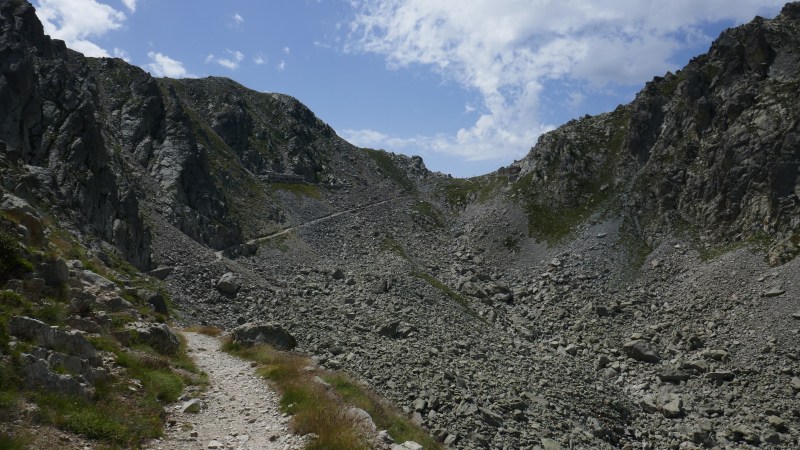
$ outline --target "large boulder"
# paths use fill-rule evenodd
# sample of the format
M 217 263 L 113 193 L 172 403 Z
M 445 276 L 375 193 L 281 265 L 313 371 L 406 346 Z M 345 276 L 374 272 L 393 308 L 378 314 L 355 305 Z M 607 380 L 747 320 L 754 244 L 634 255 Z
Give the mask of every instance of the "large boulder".
M 232 295 L 237 293 L 241 287 L 240 283 L 238 281 L 235 276 L 232 272 L 227 272 L 219 280 L 216 285 L 216 289 L 222 293 L 228 295 Z
M 297 345 L 294 337 L 280 325 L 276 323 L 246 323 L 233 330 L 233 338 L 234 342 L 247 346 L 262 344 L 268 344 L 280 350 L 291 350 Z
M 180 339 L 164 324 L 156 324 L 141 322 L 134 322 L 127 326 L 129 332 L 134 332 L 137 341 L 148 345 L 160 353 L 169 355 L 177 353 L 180 348 Z
M 650 343 L 644 340 L 639 339 L 626 342 L 623 346 L 623 353 L 630 358 L 640 361 L 650 363 L 658 363 L 661 359 L 657 350 L 652 347 Z
M 65 260 L 61 258 L 55 260 L 44 265 L 42 272 L 43 277 L 48 284 L 56 286 L 66 284 L 69 280 L 69 269 Z
M 49 325 L 39 320 L 23 316 L 16 316 L 11 318 L 9 325 L 9 331 L 11 335 L 27 341 L 34 342 L 48 349 L 61 351 L 67 354 L 76 356 L 84 359 L 96 357 L 96 349 L 85 339 L 83 335 L 75 331 L 64 331 Z

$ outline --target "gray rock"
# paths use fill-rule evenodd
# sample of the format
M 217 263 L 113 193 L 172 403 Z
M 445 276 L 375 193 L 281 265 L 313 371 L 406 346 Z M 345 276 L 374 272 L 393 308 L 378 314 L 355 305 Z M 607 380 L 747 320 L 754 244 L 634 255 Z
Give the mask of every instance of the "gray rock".
M 658 374 L 659 379 L 663 382 L 674 383 L 678 383 L 686 381 L 690 378 L 690 375 L 686 372 L 676 369 L 667 369 Z
M 165 354 L 176 354 L 180 348 L 180 339 L 164 324 L 155 324 L 143 322 L 133 322 L 126 326 L 127 329 L 134 332 L 138 341 L 148 345 L 160 353 Z
M 719 370 L 711 372 L 705 374 L 706 378 L 713 380 L 720 381 L 731 381 L 735 378 L 735 374 L 733 372 L 724 370 Z
M 553 439 L 547 438 L 541 438 L 540 441 L 541 441 L 541 445 L 544 450 L 563 450 L 563 448 L 559 442 Z
M 236 277 L 232 272 L 227 272 L 220 278 L 216 284 L 216 289 L 224 294 L 229 295 L 234 295 L 240 290 L 241 286 Z
M 661 359 L 658 353 L 650 344 L 650 343 L 644 340 L 633 340 L 625 343 L 623 346 L 623 353 L 630 358 L 640 361 L 650 363 L 658 363 Z
M 43 270 L 43 277 L 47 283 L 47 284 L 56 286 L 66 284 L 69 280 L 69 269 L 65 260 L 61 258 L 55 260 L 44 265 Z
M 170 266 L 161 266 L 148 272 L 148 275 L 158 279 L 163 280 L 173 273 L 174 268 Z
M 233 341 L 248 346 L 260 344 L 268 344 L 280 350 L 290 350 L 297 346 L 296 339 L 291 334 L 280 325 L 276 323 L 248 323 L 238 327 L 233 330 Z
M 96 350 L 78 331 L 63 331 L 49 325 L 39 320 L 22 316 L 13 316 L 9 322 L 9 330 L 10 334 L 21 339 L 34 342 L 46 348 L 56 350 L 85 359 L 96 357 Z
M 423 446 L 413 441 L 407 441 L 401 444 L 394 444 L 389 448 L 392 450 L 423 450 Z
M 656 396 L 646 396 L 640 401 L 640 405 L 645 412 L 652 413 L 660 413 L 667 418 L 678 418 L 684 415 L 683 401 L 681 397 L 675 394 L 667 393 Z
M 168 315 L 169 312 L 166 301 L 163 295 L 159 293 L 153 293 L 146 298 L 147 303 L 152 307 L 155 312 L 164 315 Z
M 356 422 L 359 427 L 369 435 L 374 435 L 377 431 L 377 427 L 372 418 L 370 414 L 364 410 L 356 407 L 351 407 L 347 410 L 351 416 L 356 419 Z
M 44 390 L 61 394 L 73 395 L 85 398 L 90 398 L 93 394 L 93 390 L 85 384 L 79 381 L 71 375 L 55 373 L 51 371 L 49 365 L 44 361 L 30 354 L 22 354 L 22 367 L 23 383 L 29 388 L 39 388 Z
M 775 297 L 783 295 L 786 291 L 779 287 L 772 287 L 772 288 L 765 290 L 762 294 L 763 296 L 768 298 L 773 297 Z

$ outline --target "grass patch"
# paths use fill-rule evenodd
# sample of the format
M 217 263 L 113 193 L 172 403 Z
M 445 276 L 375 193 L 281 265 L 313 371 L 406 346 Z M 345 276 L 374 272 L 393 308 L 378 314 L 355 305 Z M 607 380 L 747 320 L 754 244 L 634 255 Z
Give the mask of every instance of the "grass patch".
M 384 402 L 373 393 L 362 387 L 347 377 L 341 374 L 329 374 L 322 378 L 331 385 L 339 396 L 346 402 L 369 413 L 378 428 L 387 430 L 394 441 L 400 443 L 408 441 L 413 441 L 422 445 L 426 449 L 443 449 L 444 447 L 426 432 L 415 425 L 397 410 Z
M 124 393 L 125 386 L 115 385 L 107 388 L 98 402 L 54 393 L 34 393 L 33 398 L 39 408 L 37 414 L 38 420 L 89 438 L 101 440 L 118 446 L 137 447 L 143 440 L 162 436 L 163 408 L 156 402 L 146 398 L 140 398 Z
M 274 190 L 281 190 L 292 193 L 299 197 L 303 196 L 318 199 L 322 198 L 319 188 L 314 185 L 306 183 L 293 183 L 277 182 L 271 184 Z
M 222 334 L 222 330 L 217 327 L 205 325 L 193 325 L 184 329 L 184 331 L 189 332 L 199 333 L 208 336 L 213 337 L 217 337 Z
M 31 439 L 29 437 L 10 434 L 4 432 L 0 432 L 0 449 L 5 450 L 24 450 L 30 448 Z
M 438 228 L 443 228 L 445 225 L 445 220 L 442 214 L 435 206 L 428 202 L 423 200 L 416 200 L 412 208 L 415 218 L 426 225 L 432 226 Z
M 471 194 L 480 192 L 480 185 L 475 181 L 468 179 L 453 178 L 447 181 L 444 187 L 445 199 L 447 203 L 454 206 L 459 205 L 465 205 L 468 201 L 471 195 Z
M 381 173 L 393 181 L 405 190 L 411 192 L 415 192 L 416 188 L 413 183 L 408 177 L 405 172 L 400 169 L 395 163 L 392 155 L 382 150 L 362 149 L 368 157 L 370 157 L 377 166 Z
M 392 238 L 387 237 L 382 240 L 380 247 L 382 250 L 391 252 L 396 254 L 408 260 L 408 257 L 403 246 Z
M 0 229 L 0 281 L 4 281 L 34 270 L 31 262 L 25 259 L 17 238 L 4 229 Z
M 316 450 L 357 450 L 370 448 L 368 441 L 358 429 L 355 419 L 347 413 L 340 398 L 329 393 L 323 385 L 314 380 L 316 373 L 304 369 L 312 362 L 299 355 L 275 350 L 265 345 L 244 347 L 229 340 L 223 344 L 223 349 L 242 358 L 254 361 L 261 365 L 257 372 L 271 381 L 282 395 L 280 404 L 283 411 L 292 415 L 292 428 L 298 434 L 314 433 L 319 437 L 309 443 L 305 448 Z
M 427 282 L 432 286 L 444 293 L 446 296 L 460 304 L 469 314 L 483 321 L 486 321 L 476 313 L 477 312 L 469 306 L 469 301 L 463 296 L 449 287 L 433 276 L 425 272 L 414 271 L 410 274 Z

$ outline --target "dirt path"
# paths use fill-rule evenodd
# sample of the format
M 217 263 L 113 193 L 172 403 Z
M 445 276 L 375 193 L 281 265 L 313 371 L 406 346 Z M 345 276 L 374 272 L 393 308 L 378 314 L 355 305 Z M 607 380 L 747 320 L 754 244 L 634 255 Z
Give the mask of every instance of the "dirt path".
M 283 416 L 278 407 L 279 397 L 255 372 L 250 363 L 232 356 L 220 350 L 219 339 L 196 333 L 184 333 L 188 342 L 188 348 L 198 367 L 209 375 L 210 388 L 199 399 L 203 406 L 198 413 L 180 412 L 184 404 L 178 404 L 171 413 L 170 420 L 175 420 L 174 425 L 168 427 L 163 438 L 150 443 L 146 448 L 154 450 L 191 449 L 259 449 L 278 450 L 299 449 L 303 447 L 303 438 L 290 434 L 287 426 L 288 418 Z

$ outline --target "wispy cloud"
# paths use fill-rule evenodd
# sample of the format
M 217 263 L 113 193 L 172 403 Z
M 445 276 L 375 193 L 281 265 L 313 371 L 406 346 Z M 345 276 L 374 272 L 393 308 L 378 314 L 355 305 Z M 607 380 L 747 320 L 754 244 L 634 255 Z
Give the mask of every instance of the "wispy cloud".
M 205 58 L 205 62 L 208 63 L 213 62 L 219 64 L 219 65 L 231 70 L 235 70 L 239 68 L 242 61 L 244 60 L 245 56 L 243 53 L 237 50 L 226 50 L 227 56 L 220 57 L 210 54 Z
M 693 0 L 621 0 L 612 2 L 543 0 L 533 5 L 528 0 L 438 0 L 352 0 L 355 14 L 350 26 L 346 51 L 382 55 L 390 69 L 427 67 L 441 74 L 444 78 L 480 95 L 482 100 L 475 123 L 450 135 L 404 138 L 390 136 L 371 130 L 347 131 L 352 137 L 380 146 L 393 147 L 388 143 L 424 145 L 424 149 L 457 155 L 469 160 L 493 159 L 499 156 L 516 157 L 523 155 L 541 133 L 552 127 L 541 120 L 539 111 L 546 84 L 553 82 L 569 83 L 577 88 L 568 101 L 576 105 L 583 100 L 583 95 L 594 90 L 637 85 L 653 76 L 675 68 L 673 60 L 679 52 L 711 41 L 703 32 L 703 26 L 724 21 L 741 22 L 781 5 L 784 0 L 710 0 L 699 3 Z
M 257 65 L 261 65 L 266 63 L 267 61 L 265 57 L 260 54 L 258 54 L 253 58 L 253 62 Z
M 288 55 L 289 53 L 290 55 L 291 51 L 289 47 L 288 46 L 284 46 L 286 47 L 283 47 L 283 53 Z
M 195 77 L 186 70 L 181 62 L 161 53 L 152 51 L 148 53 L 148 58 L 152 61 L 145 66 L 151 74 L 158 77 L 183 78 L 190 78 Z
M 137 0 L 122 0 L 122 2 L 127 9 L 132 13 L 136 11 L 136 6 Z
M 276 66 L 279 71 L 281 71 L 285 70 L 286 66 L 286 62 L 283 60 L 281 60 Z
M 70 48 L 83 53 L 87 56 L 98 57 L 110 57 L 109 52 L 90 40 L 120 28 L 126 19 L 125 14 L 106 4 L 93 0 L 39 0 L 36 5 L 36 13 L 43 25 L 45 32 L 55 38 L 64 40 Z M 135 10 L 135 1 L 128 0 L 125 4 L 128 8 L 132 5 L 131 13 Z

